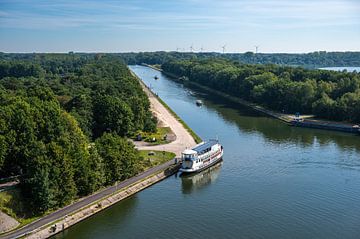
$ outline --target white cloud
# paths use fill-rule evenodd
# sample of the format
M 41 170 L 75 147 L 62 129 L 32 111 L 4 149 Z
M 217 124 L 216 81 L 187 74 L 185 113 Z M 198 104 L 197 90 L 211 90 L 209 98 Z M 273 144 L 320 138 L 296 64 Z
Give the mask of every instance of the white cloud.
M 230 0 L 198 0 L 176 1 L 157 1 L 157 8 L 144 1 L 63 1 L 42 1 L 32 4 L 27 1 L 13 0 L 4 2 L 8 4 L 13 3 L 17 9 L 5 9 L 0 11 L 0 28 L 37 29 L 80 28 L 84 27 L 105 29 L 154 30 L 205 30 L 209 29 L 220 30 L 257 27 L 271 29 L 310 28 L 332 26 L 356 26 L 360 29 L 360 4 L 353 1 L 326 0 L 306 0 L 300 1 L 278 0 L 244 0 L 240 1 Z

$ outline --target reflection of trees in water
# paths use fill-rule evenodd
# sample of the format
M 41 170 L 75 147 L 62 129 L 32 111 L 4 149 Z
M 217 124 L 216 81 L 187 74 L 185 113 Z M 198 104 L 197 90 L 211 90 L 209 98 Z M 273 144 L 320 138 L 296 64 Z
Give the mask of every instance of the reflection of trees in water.
M 122 225 L 127 220 L 129 220 L 129 217 L 138 203 L 138 199 L 136 195 L 130 197 L 94 215 L 64 231 L 51 237 L 51 239 L 74 238 L 89 238 L 93 232 L 104 230 L 103 229 L 104 226 L 110 227 L 115 224 Z
M 187 174 L 181 175 L 182 185 L 182 192 L 185 194 L 189 194 L 195 191 L 199 190 L 212 183 L 215 182 L 219 175 L 222 163 L 222 161 L 205 170 L 195 174 L 185 175 Z
M 305 147 L 312 146 L 316 142 L 320 145 L 326 145 L 334 143 L 342 150 L 355 149 L 360 152 L 360 137 L 353 134 L 315 129 L 303 128 L 289 126 L 284 123 L 269 117 L 261 117 L 261 114 L 239 104 L 213 94 L 202 94 L 201 97 L 205 100 L 204 105 L 211 109 L 215 109 L 225 121 L 236 124 L 241 130 L 242 132 L 249 133 L 256 133 L 261 135 L 268 140 L 274 143 L 293 143 Z M 204 90 L 196 88 L 199 92 L 204 93 Z

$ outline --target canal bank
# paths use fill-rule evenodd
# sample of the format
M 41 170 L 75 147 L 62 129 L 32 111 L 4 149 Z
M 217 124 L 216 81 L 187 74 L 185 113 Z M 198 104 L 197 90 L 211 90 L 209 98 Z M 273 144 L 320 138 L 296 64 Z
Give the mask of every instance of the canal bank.
M 263 107 L 258 105 L 241 99 L 237 97 L 232 96 L 219 91 L 217 91 L 206 86 L 197 83 L 182 79 L 182 78 L 169 72 L 164 71 L 161 69 L 152 65 L 144 64 L 145 63 L 141 64 L 152 69 L 159 71 L 173 79 L 179 82 L 190 85 L 220 96 L 227 99 L 240 104 L 248 107 L 258 112 L 272 117 L 282 121 L 286 123 L 290 123 L 292 119 L 290 115 L 278 113 L 267 109 Z
M 103 210 L 104 210 L 118 202 L 127 198 L 132 195 L 141 191 L 154 184 L 159 182 L 164 179 L 172 175 L 178 171 L 180 164 L 175 164 L 174 166 L 170 166 L 167 168 L 133 184 L 128 186 L 121 190 L 108 197 L 102 199 L 72 214 L 66 216 L 56 221 L 38 229 L 25 236 L 25 238 L 32 239 L 39 239 L 48 238 L 56 234 L 60 233 L 66 229 L 87 218 Z
M 303 115 L 297 118 L 293 115 L 276 112 L 259 105 L 230 95 L 213 89 L 203 85 L 187 80 L 183 77 L 180 77 L 171 73 L 165 71 L 153 65 L 143 64 L 145 66 L 159 71 L 173 79 L 184 84 L 188 84 L 201 89 L 217 95 L 232 101 L 248 107 L 260 113 L 270 116 L 279 120 L 291 126 L 300 127 L 320 129 L 327 130 L 338 131 L 347 133 L 351 133 L 360 135 L 360 126 L 348 123 L 339 122 L 317 119 L 312 119 L 315 115 Z
M 136 193 L 172 175 L 178 171 L 180 164 L 178 160 L 174 159 L 161 165 L 152 168 L 134 177 L 107 188 L 87 197 L 83 198 L 76 202 L 47 215 L 36 221 L 23 227 L 8 233 L 0 235 L 0 239 L 27 238 L 35 238 L 39 239 L 48 238 L 63 231 L 81 221 L 98 213 L 103 210 Z
M 188 148 L 191 148 L 202 141 L 200 137 L 169 107 L 158 95 L 152 91 L 150 86 L 146 85 L 141 79 L 137 77 L 131 69 L 130 70 L 133 76 L 137 78 L 147 96 L 148 96 L 150 103 L 150 108 L 154 116 L 166 126 L 171 128 L 175 135 L 176 135 L 176 139 L 172 142 L 166 144 L 151 146 L 141 146 L 136 149 L 143 150 L 152 150 L 167 151 L 175 153 L 177 157 L 181 157 L 181 152 Z

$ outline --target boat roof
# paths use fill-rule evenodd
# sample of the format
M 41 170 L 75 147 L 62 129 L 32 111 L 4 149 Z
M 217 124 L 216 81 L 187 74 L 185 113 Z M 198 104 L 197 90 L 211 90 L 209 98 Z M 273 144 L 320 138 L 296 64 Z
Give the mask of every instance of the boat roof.
M 193 148 L 192 150 L 197 151 L 195 152 L 199 153 L 203 151 L 208 148 L 209 148 L 218 143 L 218 140 L 212 139 L 213 140 L 209 140 Z
M 189 149 L 184 150 L 182 153 L 184 154 L 188 154 L 189 155 L 197 153 L 196 151 Z

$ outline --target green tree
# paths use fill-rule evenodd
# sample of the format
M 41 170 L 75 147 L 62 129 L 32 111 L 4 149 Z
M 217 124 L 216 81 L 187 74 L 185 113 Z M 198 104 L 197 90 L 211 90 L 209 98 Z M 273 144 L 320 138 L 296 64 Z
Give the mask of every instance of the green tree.
M 139 156 L 137 151 L 132 143 L 125 139 L 116 135 L 108 133 L 104 133 L 101 137 L 96 140 L 96 147 L 99 153 L 103 160 L 104 165 L 105 177 L 106 184 L 108 185 L 117 181 L 123 180 L 128 178 L 134 175 L 138 172 L 139 164 L 138 165 Z
M 133 128 L 133 119 L 134 117 L 130 107 L 123 101 L 117 97 L 109 96 L 100 96 L 95 100 L 94 109 L 94 119 L 95 123 L 94 130 L 94 136 L 100 136 L 104 132 L 112 132 L 116 133 L 121 136 L 125 136 L 132 132 Z

